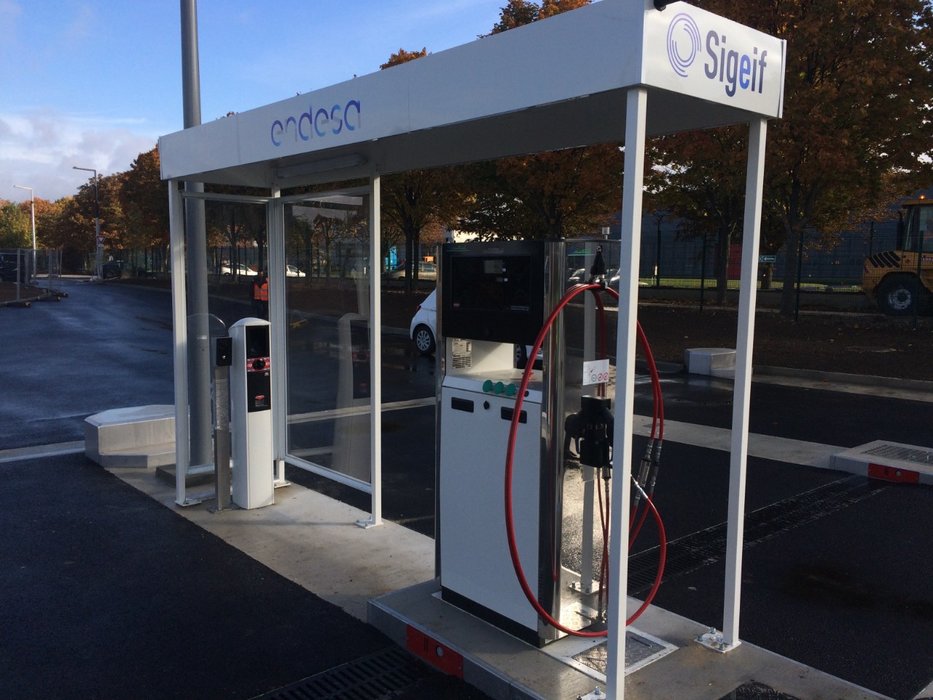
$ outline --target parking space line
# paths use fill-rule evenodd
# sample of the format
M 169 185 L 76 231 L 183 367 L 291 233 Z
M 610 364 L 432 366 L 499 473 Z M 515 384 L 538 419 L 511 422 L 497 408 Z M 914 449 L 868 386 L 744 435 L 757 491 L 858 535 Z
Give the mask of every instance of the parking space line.
M 3 450 L 0 450 L 0 464 L 24 460 L 72 454 L 84 452 L 85 446 L 84 440 L 76 441 L 50 444 Z
M 804 466 L 823 468 L 830 468 L 830 459 L 832 455 L 848 448 L 754 433 L 749 433 L 748 456 Z M 671 420 L 665 420 L 665 441 L 728 452 L 731 448 L 731 429 L 694 424 Z M 650 436 L 651 417 L 636 415 L 635 426 L 636 435 Z

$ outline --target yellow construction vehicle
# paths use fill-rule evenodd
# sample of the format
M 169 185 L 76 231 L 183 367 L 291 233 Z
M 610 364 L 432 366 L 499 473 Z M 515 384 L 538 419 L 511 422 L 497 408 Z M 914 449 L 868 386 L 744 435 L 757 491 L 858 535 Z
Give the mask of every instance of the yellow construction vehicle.
M 933 293 L 933 201 L 923 196 L 903 202 L 903 210 L 899 224 L 897 248 L 867 256 L 863 270 L 862 288 L 877 304 L 884 313 L 892 315 L 906 315 L 928 310 Z

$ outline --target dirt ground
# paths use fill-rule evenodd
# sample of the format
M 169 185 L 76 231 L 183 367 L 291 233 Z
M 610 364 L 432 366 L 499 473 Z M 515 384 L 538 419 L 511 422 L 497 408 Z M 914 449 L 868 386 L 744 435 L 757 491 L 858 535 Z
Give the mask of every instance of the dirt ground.
M 756 317 L 753 365 L 827 371 L 908 379 L 933 380 L 933 317 L 921 317 L 915 327 L 913 318 L 892 318 L 879 314 L 802 311 L 797 322 L 772 310 L 760 309 Z M 737 311 L 733 308 L 703 308 L 690 304 L 664 304 L 653 302 L 640 305 L 639 318 L 658 361 L 682 362 L 686 348 L 711 347 L 736 347 Z M 288 288 L 290 306 L 336 316 L 357 309 L 357 293 L 352 287 L 322 289 L 299 283 Z M 427 289 L 409 296 L 398 288 L 384 290 L 382 308 L 385 325 L 407 328 L 418 303 L 427 293 Z M 0 302 L 15 298 L 14 284 L 0 282 Z M 226 285 L 218 290 L 225 295 L 247 298 L 239 287 Z M 124 283 L 166 285 L 154 280 L 125 280 Z
M 892 318 L 877 314 L 854 314 L 819 312 L 802 312 L 796 322 L 773 311 L 760 310 L 756 316 L 753 361 L 754 366 L 782 367 L 933 381 L 933 318 L 921 318 L 915 329 L 913 319 Z M 640 306 L 639 318 L 658 359 L 681 362 L 685 348 L 706 347 L 735 347 L 737 320 L 736 309 L 705 309 L 701 312 L 695 307 L 675 307 L 652 304 Z

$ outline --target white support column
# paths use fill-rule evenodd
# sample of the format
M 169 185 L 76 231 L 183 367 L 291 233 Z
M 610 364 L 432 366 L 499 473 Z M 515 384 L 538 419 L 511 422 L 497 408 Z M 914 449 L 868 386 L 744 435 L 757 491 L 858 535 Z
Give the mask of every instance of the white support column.
M 628 542 L 631 486 L 630 480 L 633 439 L 633 423 L 638 282 L 640 251 L 647 95 L 647 91 L 641 87 L 631 89 L 627 95 L 624 170 L 619 271 L 620 276 L 616 357 L 617 363 L 616 400 L 614 409 L 613 465 L 608 621 L 607 695 L 612 700 L 624 699 L 625 663 L 625 640 L 627 609 Z
M 381 487 L 382 467 L 381 398 L 382 354 L 381 331 L 382 322 L 381 307 L 381 177 L 376 175 L 371 178 L 369 215 L 370 223 L 369 279 L 370 309 L 370 378 L 371 392 L 370 403 L 371 425 L 370 429 L 371 441 L 371 517 L 360 525 L 367 527 L 382 525 L 382 492 Z
M 750 123 L 740 287 L 731 443 L 729 496 L 727 522 L 726 563 L 722 651 L 739 645 L 739 623 L 741 596 L 741 579 L 744 532 L 749 413 L 757 287 L 757 277 L 767 121 L 761 119 Z
M 171 279 L 172 301 L 174 382 L 176 477 L 176 504 L 188 506 L 186 494 L 186 480 L 190 456 L 188 412 L 187 309 L 187 300 L 185 278 L 186 270 L 184 202 L 176 180 L 169 180 L 168 185 L 168 199 L 170 223 Z
M 287 320 L 285 236 L 284 225 L 284 204 L 279 200 L 280 192 L 277 188 L 271 191 L 272 198 L 266 205 L 266 216 L 269 259 L 269 311 L 272 370 L 272 401 L 273 451 L 275 463 L 275 485 L 285 485 L 284 462 L 286 453 L 287 425 L 287 367 L 286 326 Z

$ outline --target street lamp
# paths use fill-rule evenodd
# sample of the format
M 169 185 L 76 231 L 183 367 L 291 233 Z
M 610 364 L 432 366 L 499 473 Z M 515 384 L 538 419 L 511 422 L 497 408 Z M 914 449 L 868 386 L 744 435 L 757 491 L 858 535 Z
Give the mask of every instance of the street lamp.
M 98 280 L 102 278 L 101 262 L 102 254 L 102 244 L 100 228 L 99 200 L 97 169 L 73 166 L 74 169 L 93 173 L 95 200 L 95 239 L 96 243 L 95 254 L 95 270 Z
M 35 210 L 34 193 L 33 188 L 14 184 L 13 187 L 19 189 L 28 190 L 30 193 L 31 217 L 32 256 L 31 265 L 31 275 L 34 279 L 36 276 L 36 237 L 35 214 Z

